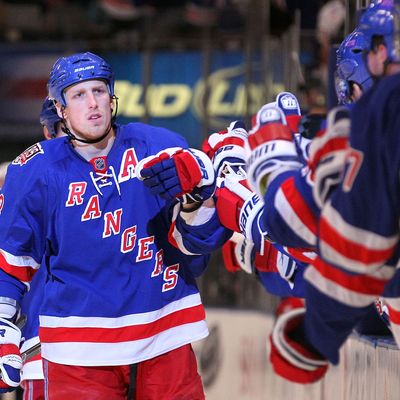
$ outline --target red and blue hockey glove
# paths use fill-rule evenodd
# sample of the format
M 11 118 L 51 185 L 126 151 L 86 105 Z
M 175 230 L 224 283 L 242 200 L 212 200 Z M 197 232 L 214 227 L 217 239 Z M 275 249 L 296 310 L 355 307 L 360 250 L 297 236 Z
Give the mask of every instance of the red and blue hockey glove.
M 310 179 L 314 182 L 313 189 L 313 195 L 316 202 L 322 208 L 333 189 L 340 183 L 348 154 L 349 154 L 349 148 L 348 139 L 350 131 L 350 121 L 349 110 L 344 107 L 336 107 L 330 111 L 327 117 L 327 127 L 325 132 L 313 139 L 310 145 L 309 152 L 309 157 Z M 362 160 L 362 155 L 354 151 L 352 155 L 354 157 L 353 164 L 355 169 Z
M 215 172 L 211 161 L 204 152 L 194 149 L 172 148 L 164 150 L 153 156 L 148 157 L 140 161 L 136 168 L 136 175 L 148 187 L 154 195 L 158 195 L 167 200 L 177 198 L 183 203 L 201 202 L 209 198 L 214 194 L 215 188 Z
M 245 148 L 245 144 L 247 140 L 248 134 L 242 121 L 233 121 L 226 130 L 216 133 L 211 134 L 203 144 L 202 149 L 209 157 L 212 161 L 217 177 L 223 177 L 226 173 L 232 169 L 234 171 L 245 167 L 247 157 Z
M 302 327 L 305 309 L 301 302 L 296 302 L 287 307 L 281 307 L 280 311 L 281 313 L 277 318 L 270 339 L 271 346 L 270 359 L 274 369 L 275 373 L 292 382 L 304 384 L 311 383 L 318 381 L 326 374 L 328 367 L 328 361 L 315 350 L 311 345 L 307 343 Z
M 301 168 L 302 164 L 299 158 L 291 129 L 287 125 L 285 116 L 281 109 L 274 103 L 263 105 L 263 107 L 258 111 L 256 118 L 256 124 L 249 133 L 248 144 L 251 153 L 247 163 L 247 168 L 248 180 L 251 188 L 258 194 L 263 197 L 269 183 L 279 174 L 285 171 Z
M 20 385 L 21 380 L 20 373 L 22 366 L 22 360 L 19 348 L 21 340 L 21 332 L 19 328 L 9 321 L 3 318 L 0 318 L 0 370 L 1 374 L 0 389 L 0 393 L 10 392 Z
M 248 188 L 247 181 L 237 174 L 228 174 L 216 192 L 216 209 L 221 223 L 226 227 L 236 232 L 240 232 L 249 240 L 257 244 L 257 249 L 260 249 L 260 242 L 263 240 L 261 230 L 259 226 L 259 219 L 262 212 L 264 203 L 257 194 L 253 192 Z
M 235 232 L 229 241 L 224 244 L 222 248 L 223 259 L 225 268 L 230 272 L 236 272 L 242 270 L 251 274 L 255 270 L 262 272 L 267 272 L 278 273 L 283 279 L 287 281 L 290 287 L 294 287 L 292 280 L 298 264 L 290 257 L 276 249 L 271 242 L 264 241 L 263 246 L 263 255 L 256 251 L 253 242 L 247 239 L 241 234 Z

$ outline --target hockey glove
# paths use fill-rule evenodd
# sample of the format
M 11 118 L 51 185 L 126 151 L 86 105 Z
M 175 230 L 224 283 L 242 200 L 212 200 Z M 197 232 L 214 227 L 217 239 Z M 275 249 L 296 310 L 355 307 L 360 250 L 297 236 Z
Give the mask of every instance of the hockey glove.
M 203 144 L 202 149 L 209 157 L 212 161 L 217 177 L 222 177 L 231 169 L 236 171 L 246 166 L 246 156 L 245 145 L 248 135 L 248 134 L 242 121 L 233 121 L 226 130 L 216 133 L 211 134 Z
M 10 392 L 20 385 L 21 378 L 20 375 L 20 371 L 22 367 L 22 360 L 19 348 L 21 340 L 21 332 L 19 328 L 6 319 L 0 318 L 0 370 L 1 374 L 0 389 L 0 393 Z
M 216 192 L 216 209 L 221 223 L 226 227 L 236 232 L 240 232 L 249 240 L 257 244 L 257 250 L 260 250 L 260 242 L 263 240 L 261 230 L 259 226 L 259 219 L 263 209 L 263 202 L 257 194 L 253 192 L 248 188 L 246 180 L 242 179 L 239 175 L 232 174 L 226 176 L 221 186 Z
M 248 144 L 251 153 L 247 163 L 247 168 L 248 180 L 251 188 L 258 194 L 263 197 L 266 191 L 268 185 L 279 173 L 289 170 L 301 168 L 302 164 L 299 159 L 291 130 L 287 125 L 285 116 L 281 109 L 274 104 L 264 105 L 258 112 L 256 118 L 256 123 L 249 135 L 248 140 Z
M 338 185 L 341 180 L 349 147 L 348 142 L 348 138 L 350 130 L 350 121 L 348 109 L 341 107 L 337 107 L 328 113 L 327 122 L 327 129 L 322 135 L 315 138 L 310 145 L 309 159 L 310 177 L 313 182 L 314 180 L 313 193 L 314 199 L 319 207 L 323 206 L 333 189 Z
M 271 345 L 270 360 L 276 373 L 289 381 L 304 384 L 316 382 L 324 376 L 328 368 L 328 361 L 307 343 L 305 336 L 302 329 L 302 324 L 305 312 L 305 308 L 299 303 L 294 303 L 288 308 L 281 307 L 282 314 L 279 315 L 275 323 L 270 340 Z
M 290 287 L 293 287 L 292 280 L 297 266 L 296 262 L 285 254 L 279 251 L 269 241 L 264 241 L 263 246 L 263 255 L 255 250 L 253 242 L 247 239 L 236 231 L 229 241 L 226 242 L 222 248 L 222 252 L 225 268 L 230 272 L 236 272 L 242 269 L 247 273 L 251 273 L 255 270 L 262 272 L 266 272 L 279 273 L 280 276 L 287 281 Z
M 140 161 L 136 168 L 136 175 L 148 187 L 154 195 L 158 195 L 167 200 L 177 198 L 183 203 L 201 202 L 209 198 L 214 194 L 215 188 L 215 172 L 211 160 L 201 151 L 194 149 L 171 148 L 164 150 L 153 156 L 148 157 Z
M 286 118 L 287 124 L 293 133 L 299 133 L 299 124 L 301 117 L 301 111 L 299 103 L 295 95 L 289 92 L 280 92 L 276 98 L 276 104 L 283 112 Z
M 223 245 L 222 250 L 222 254 L 225 268 L 230 272 L 236 272 L 242 269 L 244 271 L 249 274 L 253 272 L 253 265 L 255 254 L 254 243 L 246 239 L 242 234 L 235 232 L 231 238 Z

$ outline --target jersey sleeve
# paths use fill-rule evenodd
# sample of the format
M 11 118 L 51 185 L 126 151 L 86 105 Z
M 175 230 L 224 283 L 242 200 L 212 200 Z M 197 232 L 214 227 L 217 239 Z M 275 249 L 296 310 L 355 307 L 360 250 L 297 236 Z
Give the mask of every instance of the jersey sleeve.
M 1 192 L 0 231 L 0 268 L 9 275 L 25 283 L 29 284 L 42 259 L 45 250 L 46 236 L 46 214 L 48 210 L 47 185 L 44 173 L 37 174 L 38 167 L 28 162 L 25 166 L 13 165 L 9 168 L 4 186 Z
M 284 246 L 307 248 L 315 248 L 317 239 L 317 219 L 319 211 L 313 199 L 311 185 L 308 180 L 308 173 L 306 167 L 300 170 L 284 172 L 277 177 L 270 185 L 264 197 L 265 204 L 261 222 L 262 227 L 264 231 L 268 232 L 268 236 L 274 241 Z
M 209 207 L 203 204 L 198 210 L 188 213 L 180 210 L 180 205 L 178 202 L 173 209 L 172 222 L 169 232 L 169 239 L 170 243 L 179 249 L 185 254 L 191 255 L 200 254 L 209 254 L 220 247 L 232 236 L 233 232 L 222 225 L 218 217 L 215 207 Z

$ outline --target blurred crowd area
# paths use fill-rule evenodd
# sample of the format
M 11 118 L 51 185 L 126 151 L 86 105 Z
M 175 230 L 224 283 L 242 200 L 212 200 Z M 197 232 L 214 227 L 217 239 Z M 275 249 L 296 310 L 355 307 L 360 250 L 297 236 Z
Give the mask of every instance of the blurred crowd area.
M 240 49 L 253 40 L 253 47 L 262 46 L 262 38 L 266 36 L 281 37 L 296 21 L 300 27 L 301 63 L 304 74 L 300 84 L 310 88 L 312 98 L 313 90 L 326 89 L 327 81 L 327 66 L 329 49 L 332 43 L 339 43 L 354 24 L 356 5 L 361 0 L 167 0 L 44 0 L 40 1 L 14 0 L 1 0 L 0 5 L 0 34 L 2 43 L 16 46 L 39 41 L 46 42 L 47 47 L 67 50 L 75 47 L 77 42 L 84 43 L 94 51 L 126 51 L 150 49 L 198 49 L 208 45 L 218 49 Z M 323 107 L 323 98 L 314 98 Z
M 0 48 L 11 51 L 24 50 L 30 46 L 48 51 L 74 52 L 76 48 L 84 48 L 96 52 L 140 52 L 164 50 L 200 50 L 206 55 L 215 50 L 230 50 L 261 51 L 265 41 L 278 39 L 278 46 L 288 40 L 292 46 L 295 40 L 299 45 L 292 47 L 295 57 L 291 60 L 292 70 L 288 70 L 288 80 L 296 76 L 294 86 L 284 88 L 294 92 L 299 96 L 301 104 L 308 112 L 325 112 L 327 107 L 328 65 L 329 51 L 333 43 L 339 43 L 354 24 L 355 12 L 355 1 L 347 0 L 163 0 L 44 0 L 40 1 L 0 0 Z M 220 254 L 214 254 L 209 269 L 200 281 L 200 288 L 206 304 L 210 306 L 244 308 L 273 309 L 276 300 L 267 295 L 254 276 L 243 273 L 233 274 L 225 271 Z M 5 161 L 18 154 L 31 143 L 23 143 L 12 140 L 1 139 L 0 162 Z M 293 26 L 298 26 L 294 33 L 288 34 Z

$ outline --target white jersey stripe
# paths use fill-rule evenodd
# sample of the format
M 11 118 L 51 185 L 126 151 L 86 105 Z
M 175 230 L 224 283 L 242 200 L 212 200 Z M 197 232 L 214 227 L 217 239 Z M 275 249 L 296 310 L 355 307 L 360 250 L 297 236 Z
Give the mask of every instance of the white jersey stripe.
M 119 328 L 129 326 L 139 325 L 154 322 L 174 312 L 196 306 L 201 305 L 201 299 L 199 293 L 197 293 L 185 297 L 179 300 L 170 303 L 161 309 L 146 313 L 127 315 L 122 317 L 116 318 L 86 317 L 79 317 L 75 316 L 65 317 L 64 318 L 60 317 L 41 315 L 40 318 L 40 326 L 47 328 L 81 328 L 85 327 L 106 328 Z
M 321 218 L 322 218 L 330 225 L 333 230 L 337 231 L 337 234 L 350 242 L 356 243 L 371 250 L 386 251 L 393 247 L 398 242 L 398 235 L 394 235 L 390 237 L 383 236 L 367 230 L 356 227 L 346 222 L 339 213 L 332 205 L 329 200 L 323 210 Z
M 282 190 L 283 189 L 279 189 L 276 194 L 274 202 L 274 205 L 276 209 L 286 223 L 298 236 L 311 245 L 316 243 L 316 237 L 312 231 L 304 224 L 295 212 L 286 198 Z
M 331 298 L 342 303 L 352 307 L 365 307 L 374 302 L 376 295 L 368 295 L 353 291 L 345 287 L 339 285 L 335 282 L 326 278 L 317 271 L 313 266 L 309 266 L 306 270 L 304 276 L 306 280 L 310 282 L 313 286 L 326 295 Z
M 0 249 L 0 252 L 5 259 L 9 265 L 17 267 L 30 267 L 36 270 L 39 268 L 40 264 L 37 263 L 32 257 L 28 256 L 15 256 L 9 253 L 2 249 Z
M 378 268 L 380 268 L 385 260 L 367 263 L 364 260 L 363 262 L 347 257 L 330 246 L 324 241 L 321 240 L 319 245 L 320 247 L 320 253 L 323 258 L 327 261 L 334 264 L 339 265 L 344 268 L 350 271 L 360 273 L 371 273 Z
M 101 365 L 127 365 L 140 362 L 154 357 L 192 342 L 205 338 L 209 334 L 205 320 L 193 323 L 177 326 L 159 333 L 154 336 L 140 340 L 116 343 L 72 342 L 42 343 L 42 356 L 50 361 L 70 365 L 92 366 Z

